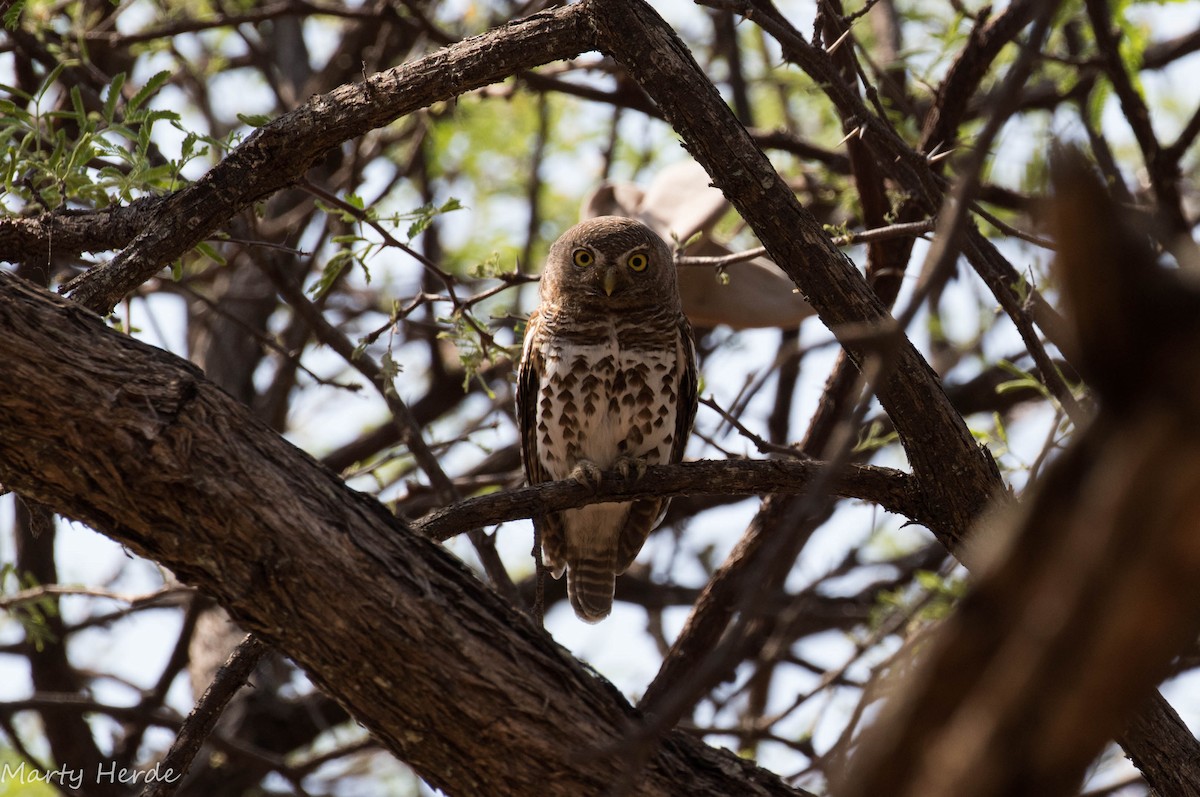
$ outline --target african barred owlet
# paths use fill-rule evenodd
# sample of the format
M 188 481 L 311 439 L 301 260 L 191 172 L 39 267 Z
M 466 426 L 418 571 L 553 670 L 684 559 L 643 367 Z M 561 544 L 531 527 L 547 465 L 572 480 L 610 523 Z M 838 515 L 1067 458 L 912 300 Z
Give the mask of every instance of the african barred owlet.
M 529 318 L 518 376 L 517 402 L 525 470 L 530 484 L 571 478 L 595 485 L 603 471 L 615 470 L 627 477 L 640 477 L 647 465 L 681 461 L 696 410 L 697 372 L 689 324 L 682 312 L 673 257 L 664 241 L 641 222 L 621 217 L 601 216 L 573 226 L 552 245 L 541 279 L 540 305 Z M 599 504 L 547 514 L 538 523 L 545 562 L 556 578 L 566 570 L 569 601 L 580 619 L 597 623 L 611 611 L 616 576 L 628 569 L 649 534 L 665 513 L 666 499 Z

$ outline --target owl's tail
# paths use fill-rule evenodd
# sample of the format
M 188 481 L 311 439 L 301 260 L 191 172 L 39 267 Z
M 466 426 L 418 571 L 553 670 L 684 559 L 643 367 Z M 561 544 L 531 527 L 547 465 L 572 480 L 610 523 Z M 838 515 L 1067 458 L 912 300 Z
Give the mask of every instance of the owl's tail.
M 567 588 L 569 600 L 577 616 L 582 620 L 589 623 L 597 623 L 609 615 L 613 604 L 616 574 L 610 557 L 583 558 L 570 563 L 567 572 Z

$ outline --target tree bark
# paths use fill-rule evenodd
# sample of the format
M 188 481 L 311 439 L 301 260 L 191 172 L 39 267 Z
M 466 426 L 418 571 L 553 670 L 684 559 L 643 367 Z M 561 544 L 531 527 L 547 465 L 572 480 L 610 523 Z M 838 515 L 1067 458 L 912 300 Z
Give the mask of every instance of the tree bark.
M 388 747 L 432 784 L 452 794 L 599 794 L 628 771 L 629 750 L 613 754 L 638 715 L 611 685 L 578 663 L 527 618 L 503 602 L 445 550 L 406 529 L 375 500 L 347 488 L 340 479 L 274 433 L 186 361 L 112 331 L 91 313 L 0 272 L 0 482 L 70 518 L 81 520 L 213 595 L 237 621 L 291 657 Z M 774 775 L 677 731 L 649 755 L 633 794 L 795 795 Z
M 1122 732 L 1155 784 L 1187 795 L 1191 766 L 1167 775 L 1162 752 L 1188 746 L 1177 719 L 1153 687 L 1169 674 L 1172 659 L 1193 644 L 1200 626 L 1200 439 L 1195 422 L 1200 405 L 1200 371 L 1192 354 L 1200 343 L 1200 293 L 1170 270 L 1160 268 L 1143 232 L 1123 227 L 1123 214 L 1079 156 L 1060 157 L 1055 169 L 1057 196 L 1050 215 L 1058 246 L 1057 273 L 1076 328 L 1085 375 L 1100 397 L 1100 413 L 1041 478 L 991 564 L 921 653 L 921 663 L 882 718 L 864 737 L 840 792 L 847 797 L 887 794 L 929 797 L 1075 794 L 1086 768 L 1110 738 Z

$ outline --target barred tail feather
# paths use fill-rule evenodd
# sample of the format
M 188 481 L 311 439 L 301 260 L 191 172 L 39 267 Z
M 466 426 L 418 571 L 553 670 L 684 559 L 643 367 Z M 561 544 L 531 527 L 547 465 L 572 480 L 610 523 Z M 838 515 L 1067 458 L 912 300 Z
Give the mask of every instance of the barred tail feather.
M 596 623 L 608 616 L 611 610 L 614 597 L 616 575 L 610 557 L 580 559 L 570 563 L 567 573 L 567 589 L 569 600 L 577 616 L 588 623 Z
M 665 514 L 668 501 L 650 500 L 632 502 L 627 517 L 618 537 L 615 567 L 616 573 L 621 574 L 627 570 L 636 558 L 651 532 L 661 521 Z

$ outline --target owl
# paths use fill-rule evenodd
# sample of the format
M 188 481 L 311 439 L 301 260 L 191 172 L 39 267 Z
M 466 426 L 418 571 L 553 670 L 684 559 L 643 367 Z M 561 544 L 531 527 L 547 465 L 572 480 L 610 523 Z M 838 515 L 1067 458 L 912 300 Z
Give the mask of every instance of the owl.
M 697 369 L 690 327 L 682 311 L 673 256 L 665 242 L 645 224 L 624 217 L 600 216 L 571 227 L 552 245 L 540 284 L 540 303 L 528 321 L 518 373 L 517 403 L 524 467 L 529 484 L 568 478 L 596 486 L 603 471 L 616 471 L 626 478 L 640 478 L 647 465 L 680 462 L 693 423 L 697 400 Z M 611 611 L 616 576 L 627 569 L 666 510 L 667 499 L 604 503 L 550 513 L 537 520 L 545 563 L 557 579 L 566 571 L 568 598 L 578 618 L 597 623 Z

